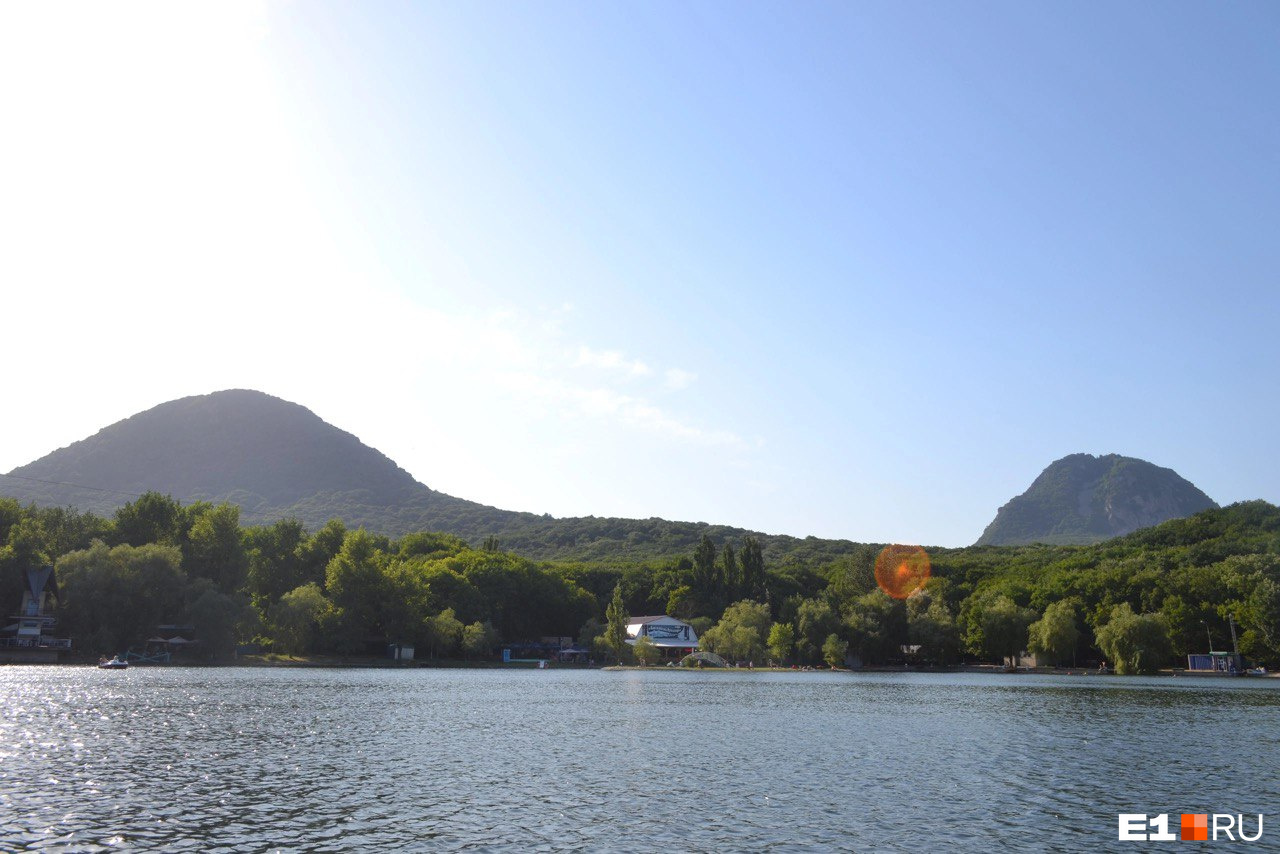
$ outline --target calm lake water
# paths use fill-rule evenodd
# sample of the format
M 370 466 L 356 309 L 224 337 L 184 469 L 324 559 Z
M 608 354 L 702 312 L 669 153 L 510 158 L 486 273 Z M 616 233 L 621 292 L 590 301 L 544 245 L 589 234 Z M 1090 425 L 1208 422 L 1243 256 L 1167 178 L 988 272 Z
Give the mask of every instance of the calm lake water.
M 792 850 L 1133 850 L 1117 840 L 1117 812 L 1235 812 L 1266 815 L 1266 833 L 1250 850 L 1280 849 L 1280 680 L 1157 679 L 961 674 L 798 674 L 568 671 L 139 668 L 114 673 L 90 667 L 0 667 L 0 850 L 162 849 L 176 851 L 550 849 L 747 851 L 771 847 Z

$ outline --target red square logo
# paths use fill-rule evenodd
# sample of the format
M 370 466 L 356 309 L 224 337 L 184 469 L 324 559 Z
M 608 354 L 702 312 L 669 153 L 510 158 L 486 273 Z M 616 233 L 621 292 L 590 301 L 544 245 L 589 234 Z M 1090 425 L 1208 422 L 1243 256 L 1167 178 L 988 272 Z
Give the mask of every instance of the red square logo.
M 1208 814 L 1181 814 L 1181 841 L 1208 841 Z

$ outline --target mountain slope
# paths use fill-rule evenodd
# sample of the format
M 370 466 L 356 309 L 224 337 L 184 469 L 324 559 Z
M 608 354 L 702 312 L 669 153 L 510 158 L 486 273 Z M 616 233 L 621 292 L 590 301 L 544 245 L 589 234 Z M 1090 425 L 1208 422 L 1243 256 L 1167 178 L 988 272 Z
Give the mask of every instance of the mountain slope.
M 356 437 L 323 421 L 304 407 L 256 391 L 231 390 L 170 401 L 112 425 L 87 438 L 16 469 L 0 481 L 4 494 L 46 505 L 66 505 L 107 515 L 137 494 L 151 490 L 169 494 L 181 501 L 227 501 L 240 505 L 247 524 L 295 516 L 314 529 L 335 515 L 351 526 L 363 525 L 394 536 L 421 529 L 456 530 L 463 519 L 486 531 L 524 524 L 539 517 L 499 510 L 429 490 L 384 455 L 360 442 Z
M 95 434 L 0 477 L 0 494 L 45 506 L 69 506 L 107 516 L 142 492 L 159 491 L 187 504 L 197 500 L 238 504 L 243 524 L 261 524 L 293 516 L 314 531 L 332 518 L 396 538 L 417 531 L 444 531 L 476 543 L 491 535 L 499 536 L 503 547 L 535 559 L 637 560 L 690 554 L 704 532 L 719 542 L 756 535 L 770 560 L 805 559 L 821 562 L 853 550 L 853 542 L 770 535 L 706 523 L 588 517 L 563 519 L 497 509 L 428 489 L 384 455 L 301 406 L 257 391 L 230 390 L 170 401 L 109 426 Z
M 1054 544 L 1089 544 L 1219 506 L 1206 495 L 1171 469 L 1159 467 L 1143 460 L 1116 455 L 1073 454 L 1054 462 L 1037 477 L 1028 490 L 1001 507 L 976 544 L 981 545 L 1014 545 L 1038 542 Z

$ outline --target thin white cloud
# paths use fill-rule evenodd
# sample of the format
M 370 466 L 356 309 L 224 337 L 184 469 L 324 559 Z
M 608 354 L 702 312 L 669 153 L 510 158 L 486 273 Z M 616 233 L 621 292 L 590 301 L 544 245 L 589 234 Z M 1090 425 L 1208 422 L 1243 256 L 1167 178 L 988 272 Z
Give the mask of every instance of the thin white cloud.
M 752 445 L 732 431 L 705 428 L 689 422 L 639 397 L 607 388 L 583 386 L 531 372 L 516 372 L 506 375 L 506 385 L 537 404 L 561 407 L 568 406 L 584 417 L 613 421 L 618 424 L 676 440 L 704 445 L 746 450 Z
M 586 346 L 579 346 L 575 366 L 580 367 L 590 367 L 602 370 L 620 373 L 627 376 L 636 377 L 648 376 L 653 373 L 652 369 L 641 360 L 629 358 L 619 351 L 613 350 L 594 350 Z
M 668 389 L 677 390 L 681 390 L 687 388 L 697 380 L 697 374 L 677 368 L 672 368 L 665 371 L 665 385 Z

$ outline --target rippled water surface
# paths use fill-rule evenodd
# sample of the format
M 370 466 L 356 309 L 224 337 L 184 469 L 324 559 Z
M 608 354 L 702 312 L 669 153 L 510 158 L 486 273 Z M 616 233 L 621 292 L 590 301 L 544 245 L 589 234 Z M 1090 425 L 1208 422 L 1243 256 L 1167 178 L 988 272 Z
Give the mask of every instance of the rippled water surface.
M 137 668 L 116 673 L 89 667 L 0 667 L 0 850 L 164 849 L 169 850 L 446 850 L 460 848 L 730 851 L 775 847 L 793 850 L 1087 850 L 1116 847 L 1117 812 L 1234 812 L 1267 815 L 1268 833 L 1252 850 L 1280 845 L 1280 680 L 1145 679 L 947 674 L 811 674 L 559 671 Z

